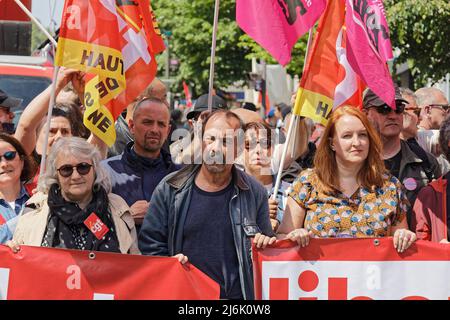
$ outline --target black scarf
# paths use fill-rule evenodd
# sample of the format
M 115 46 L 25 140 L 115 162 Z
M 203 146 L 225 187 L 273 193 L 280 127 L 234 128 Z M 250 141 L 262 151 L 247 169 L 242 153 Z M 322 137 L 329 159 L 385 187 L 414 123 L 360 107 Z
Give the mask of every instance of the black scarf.
M 109 211 L 109 200 L 106 191 L 101 187 L 93 191 L 93 198 L 84 211 L 75 203 L 67 201 L 63 198 L 60 188 L 57 184 L 53 184 L 50 188 L 48 196 L 49 218 L 41 246 L 48 247 L 113 252 L 120 252 L 118 240 L 111 214 Z M 84 221 L 90 216 L 93 211 L 109 229 L 105 236 L 100 240 L 84 225 Z

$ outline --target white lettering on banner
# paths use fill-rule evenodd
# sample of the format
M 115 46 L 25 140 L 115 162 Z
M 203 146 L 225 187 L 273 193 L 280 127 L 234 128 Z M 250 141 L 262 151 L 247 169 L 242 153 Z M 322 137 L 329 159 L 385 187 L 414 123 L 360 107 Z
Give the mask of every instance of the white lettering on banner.
M 69 276 L 67 279 L 66 283 L 66 287 L 70 290 L 80 290 L 81 288 L 81 271 L 78 265 L 71 265 L 67 267 L 66 272 Z
M 67 7 L 67 13 L 71 15 L 67 18 L 66 23 L 68 29 L 81 29 L 81 10 L 79 6 L 75 5 L 72 5 Z
M 450 300 L 450 261 L 312 261 L 280 262 L 262 261 L 262 299 L 320 300 L 333 299 L 339 300 L 358 299 L 394 300 L 405 299 L 421 299 Z
M 10 269 L 4 268 L 0 268 L 0 300 L 7 300 L 7 296 L 9 284 L 9 277 Z
M 114 294 L 108 294 L 98 293 L 94 293 L 93 298 L 93 300 L 114 300 Z

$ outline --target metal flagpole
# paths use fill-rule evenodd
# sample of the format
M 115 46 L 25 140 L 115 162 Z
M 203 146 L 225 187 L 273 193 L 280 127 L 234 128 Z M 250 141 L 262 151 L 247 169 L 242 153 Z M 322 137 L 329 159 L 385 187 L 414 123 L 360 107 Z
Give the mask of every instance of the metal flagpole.
M 219 12 L 220 0 L 215 0 L 215 9 L 214 16 L 213 33 L 212 38 L 211 53 L 210 70 L 209 83 L 208 104 L 208 111 L 212 111 L 212 106 L 213 86 L 214 78 L 215 62 L 216 42 L 217 36 L 218 20 Z
M 46 161 L 48 145 L 49 132 L 52 113 L 53 107 L 55 103 L 56 89 L 56 82 L 59 70 L 59 66 L 55 66 L 54 68 L 51 87 L 51 94 L 48 109 L 47 116 L 45 137 L 42 155 L 40 167 L 40 176 L 41 178 L 46 169 Z M 54 46 L 52 50 L 56 50 L 57 44 L 56 40 L 52 37 L 42 25 L 32 14 L 21 2 L 20 0 L 14 0 L 16 3 L 24 12 L 36 25 L 46 36 Z M 55 52 L 53 52 L 53 56 L 55 56 Z
M 297 127 L 296 123 L 300 116 L 292 114 L 291 121 L 289 125 L 288 131 L 284 145 L 279 167 L 278 170 L 277 177 L 272 198 L 275 199 L 278 193 L 281 182 L 281 178 L 283 170 L 285 160 L 292 134 L 294 127 Z M 309 31 L 307 46 L 305 56 L 303 68 L 303 72 L 304 72 L 307 61 L 309 54 L 310 49 L 312 40 L 313 26 Z M 296 102 L 299 98 L 299 89 L 297 92 Z M 295 143 L 293 146 L 295 147 Z
M 46 36 L 52 43 L 55 47 L 57 46 L 57 42 L 56 41 L 48 32 L 42 25 L 32 14 L 21 2 L 20 0 L 14 0 L 15 2 L 24 12 L 35 24 Z

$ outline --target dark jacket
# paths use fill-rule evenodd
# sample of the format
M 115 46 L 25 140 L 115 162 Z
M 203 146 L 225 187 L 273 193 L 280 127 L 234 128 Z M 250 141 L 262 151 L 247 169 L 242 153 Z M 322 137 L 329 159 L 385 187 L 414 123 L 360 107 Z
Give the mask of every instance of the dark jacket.
M 190 204 L 195 177 L 201 166 L 196 164 L 186 167 L 175 173 L 168 175 L 156 188 L 150 203 L 149 213 L 145 217 L 139 237 L 139 246 L 143 254 L 149 255 L 172 256 L 182 252 L 183 244 L 183 233 L 185 220 Z M 267 192 L 255 179 L 233 167 L 234 192 L 229 204 L 229 210 L 233 234 L 239 265 L 240 280 L 244 299 L 254 299 L 253 277 L 251 253 L 251 238 L 258 231 L 250 230 L 254 227 L 259 227 L 259 232 L 269 236 L 273 235 L 269 217 Z M 250 231 L 253 235 L 247 236 L 245 231 Z
M 419 240 L 426 240 L 439 243 L 443 239 L 448 239 L 447 212 L 447 197 L 446 193 L 447 185 L 447 180 L 442 177 L 441 178 L 431 183 L 420 191 L 415 202 L 413 211 L 414 211 L 411 230 L 416 232 L 417 238 Z
M 136 201 L 141 200 L 150 201 L 153 190 L 144 189 L 144 185 L 154 185 L 155 188 L 163 178 L 170 173 L 179 170 L 180 166 L 173 163 L 169 153 L 162 149 L 160 154 L 160 158 L 164 165 L 155 167 L 156 161 L 151 159 L 146 159 L 138 156 L 131 150 L 134 142 L 129 142 L 122 154 L 102 161 L 101 165 L 109 172 L 112 185 L 112 192 L 120 196 L 126 201 L 129 206 L 133 205 Z
M 425 152 L 425 155 L 428 159 L 429 165 L 425 166 L 423 161 L 411 148 L 406 141 L 401 140 L 401 159 L 399 175 L 398 179 L 404 184 L 406 179 L 413 178 L 417 185 L 414 190 L 409 190 L 406 187 L 406 195 L 411 205 L 411 208 L 408 212 L 407 217 L 409 226 L 411 230 L 412 211 L 412 207 L 420 190 L 429 183 L 432 181 L 429 179 L 438 179 L 441 175 L 440 167 L 436 159 L 429 153 Z

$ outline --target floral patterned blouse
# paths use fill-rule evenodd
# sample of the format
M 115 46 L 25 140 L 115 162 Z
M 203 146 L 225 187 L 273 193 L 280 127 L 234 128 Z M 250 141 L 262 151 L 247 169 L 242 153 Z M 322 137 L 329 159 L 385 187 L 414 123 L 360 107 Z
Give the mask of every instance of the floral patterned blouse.
M 314 169 L 307 169 L 301 173 L 293 183 L 290 195 L 298 204 L 306 210 L 304 228 L 313 232 L 315 237 L 338 237 L 349 238 L 380 237 L 389 236 L 389 229 L 403 221 L 410 206 L 401 184 L 398 179 L 390 175 L 384 175 L 384 185 L 373 190 L 361 187 L 349 198 L 341 192 L 337 191 L 333 194 L 326 194 L 318 191 L 316 187 L 318 179 Z

